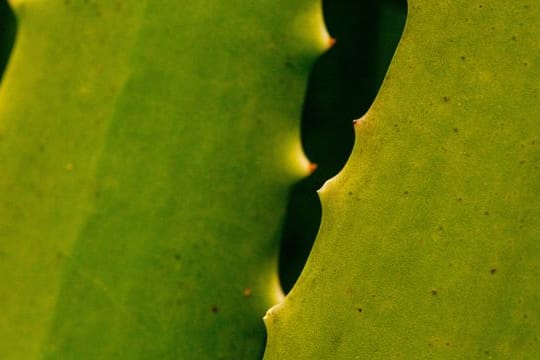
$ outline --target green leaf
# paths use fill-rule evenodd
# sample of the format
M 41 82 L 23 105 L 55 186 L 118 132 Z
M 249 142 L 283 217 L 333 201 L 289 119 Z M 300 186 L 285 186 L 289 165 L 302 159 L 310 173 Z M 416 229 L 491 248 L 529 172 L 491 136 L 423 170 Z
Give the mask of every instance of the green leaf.
M 539 65 L 540 4 L 529 1 L 449 1 L 411 0 L 406 29 L 380 93 L 368 114 L 356 123 L 356 145 L 346 167 L 319 191 L 323 206 L 322 225 L 310 258 L 298 282 L 283 303 L 269 310 L 265 319 L 270 334 L 264 359 L 387 359 L 400 357 L 407 359 L 472 359 L 476 358 L 535 359 L 540 351 L 538 336 L 539 331 L 540 223 L 540 180 Z
M 290 185 L 307 172 L 308 165 L 302 153 L 298 137 L 300 107 L 310 64 L 327 44 L 319 7 L 315 0 L 253 2 L 210 0 L 198 2 L 155 1 L 47 1 L 13 0 L 19 26 L 16 43 L 0 92 L 0 309 L 0 359 L 98 359 L 117 358 L 242 359 L 260 356 L 264 345 L 263 313 L 280 295 L 275 272 L 279 226 Z

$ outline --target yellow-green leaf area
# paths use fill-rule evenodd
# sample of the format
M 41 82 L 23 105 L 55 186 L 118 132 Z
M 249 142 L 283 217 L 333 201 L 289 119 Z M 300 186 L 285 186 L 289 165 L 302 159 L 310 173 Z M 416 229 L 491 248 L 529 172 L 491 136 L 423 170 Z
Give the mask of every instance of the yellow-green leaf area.
M 308 172 L 298 135 L 300 109 L 309 66 L 326 45 L 319 2 L 310 0 L 256 2 L 209 0 L 204 1 L 12 0 L 19 27 L 15 47 L 0 88 L 0 304 L 0 359 L 251 359 L 262 355 L 265 336 L 262 320 L 265 310 L 277 301 L 276 253 L 280 223 L 290 185 Z
M 539 90 L 540 78 L 540 5 L 531 1 L 442 1 L 410 0 L 406 29 L 379 95 L 369 112 L 356 123 L 356 144 L 347 166 L 319 191 L 323 206 L 323 219 L 316 243 L 299 281 L 282 304 L 271 309 L 265 319 L 270 334 L 264 359 L 536 359 L 540 350 L 539 340 L 540 212 Z

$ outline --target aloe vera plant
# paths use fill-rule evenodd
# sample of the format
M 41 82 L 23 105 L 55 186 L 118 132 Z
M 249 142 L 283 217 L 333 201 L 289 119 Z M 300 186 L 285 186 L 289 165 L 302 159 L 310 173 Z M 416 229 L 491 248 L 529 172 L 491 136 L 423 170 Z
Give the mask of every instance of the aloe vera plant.
M 275 269 L 280 223 L 290 185 L 310 171 L 298 138 L 300 108 L 309 67 L 328 44 L 318 0 L 240 2 L 211 0 L 196 3 L 89 0 L 11 0 L 19 24 L 16 43 L 0 87 L 0 329 L 0 359 L 83 359 L 110 358 L 251 359 L 261 357 L 265 342 L 261 315 L 282 298 Z M 524 0 L 483 2 L 410 0 L 407 29 L 383 88 L 370 112 L 356 123 L 356 145 L 347 166 L 320 190 L 324 217 L 316 244 L 301 278 L 285 301 L 268 311 L 266 359 L 443 358 L 534 358 L 538 351 L 539 204 L 538 97 L 539 5 Z
M 232 359 L 258 358 L 262 354 L 265 336 L 262 315 L 280 296 L 275 268 L 279 227 L 289 186 L 310 170 L 298 138 L 298 119 L 309 66 L 328 44 L 317 0 L 274 2 L 206 1 L 180 4 L 176 1 L 43 1 L 11 0 L 18 22 L 17 40 L 0 89 L 0 159 L 3 173 L 0 182 L 0 302 L 3 314 L 0 320 L 0 358 L 5 359 L 187 358 Z
M 475 358 L 534 359 L 538 357 L 539 310 L 540 228 L 539 138 L 540 134 L 538 92 L 540 81 L 539 56 L 540 6 L 528 1 L 447 1 L 410 0 L 405 31 L 381 91 L 369 112 L 355 123 L 356 145 L 346 167 L 319 191 L 324 210 L 321 228 L 308 262 L 298 282 L 283 302 L 269 311 L 266 317 L 269 335 L 265 359 L 471 359 Z

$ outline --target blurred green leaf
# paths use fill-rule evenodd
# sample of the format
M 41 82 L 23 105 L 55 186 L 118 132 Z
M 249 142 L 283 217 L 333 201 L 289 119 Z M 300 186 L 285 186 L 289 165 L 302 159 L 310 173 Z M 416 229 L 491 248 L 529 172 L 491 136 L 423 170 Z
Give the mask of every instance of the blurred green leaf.
M 262 317 L 267 308 L 278 301 L 280 292 L 275 268 L 279 228 L 289 187 L 308 171 L 299 141 L 299 114 L 308 71 L 315 57 L 327 46 L 319 5 L 314 0 L 245 2 L 209 0 L 201 2 L 151 1 L 47 1 L 13 0 L 19 26 L 16 44 L 0 92 L 0 309 L 0 358 L 5 359 L 150 359 L 247 359 L 261 357 L 265 339 Z

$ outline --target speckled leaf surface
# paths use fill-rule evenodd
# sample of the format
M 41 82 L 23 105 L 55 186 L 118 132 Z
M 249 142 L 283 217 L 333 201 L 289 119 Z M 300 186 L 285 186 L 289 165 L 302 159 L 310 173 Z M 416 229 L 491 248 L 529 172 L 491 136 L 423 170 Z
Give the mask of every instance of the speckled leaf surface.
M 16 44 L 0 88 L 0 337 L 0 359 L 247 359 L 260 357 L 264 346 L 264 328 L 261 318 L 267 308 L 277 301 L 276 252 L 280 220 L 290 185 L 308 171 L 298 137 L 300 107 L 310 65 L 326 45 L 318 1 L 145 1 L 11 0 L 19 24 Z
M 540 4 L 532 1 L 444 1 L 410 0 L 408 18 L 404 34 L 382 88 L 372 108 L 356 125 L 356 144 L 347 166 L 320 190 L 324 213 L 321 228 L 308 262 L 298 282 L 284 302 L 269 311 L 265 319 L 270 334 L 264 359 L 483 359 L 537 359 L 539 349 L 540 205 L 540 125 L 539 121 L 540 47 Z

